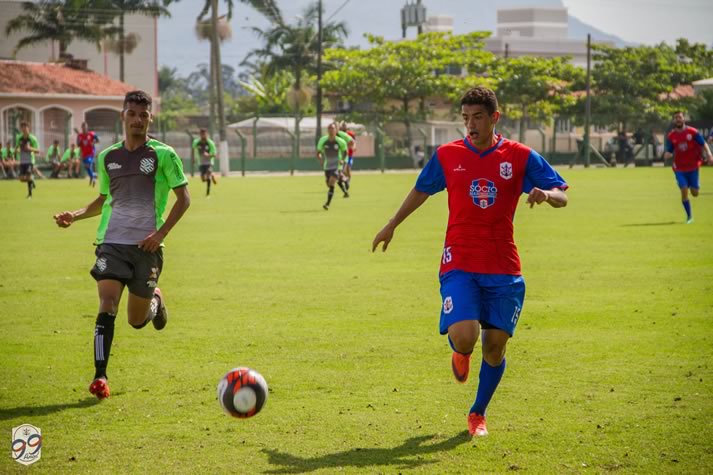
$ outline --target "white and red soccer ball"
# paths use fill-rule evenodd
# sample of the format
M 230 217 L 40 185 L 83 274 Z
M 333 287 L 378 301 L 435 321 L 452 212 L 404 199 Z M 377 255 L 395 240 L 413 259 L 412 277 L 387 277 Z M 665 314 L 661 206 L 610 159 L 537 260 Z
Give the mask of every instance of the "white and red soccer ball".
M 217 397 L 220 404 L 226 414 L 239 418 L 248 418 L 257 414 L 262 408 L 267 400 L 268 392 L 268 387 L 264 377 L 254 370 L 244 367 L 231 369 L 219 382 L 217 388 Z

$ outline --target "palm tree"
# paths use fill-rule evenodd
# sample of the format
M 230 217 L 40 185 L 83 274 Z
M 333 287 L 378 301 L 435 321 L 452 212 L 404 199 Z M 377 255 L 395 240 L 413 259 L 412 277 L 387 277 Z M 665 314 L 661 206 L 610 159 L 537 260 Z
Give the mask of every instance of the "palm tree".
M 316 72 L 317 59 L 320 49 L 318 33 L 319 3 L 315 2 L 304 10 L 303 15 L 297 17 L 297 24 L 289 25 L 281 22 L 265 30 L 256 27 L 252 28 L 255 34 L 264 41 L 263 47 L 250 51 L 243 63 L 250 65 L 249 61 L 253 56 L 267 65 L 269 74 L 282 70 L 288 70 L 292 72 L 295 81 L 293 85 L 295 92 L 302 91 L 303 75 Z M 345 22 L 327 22 L 322 28 L 322 49 L 338 46 L 349 33 Z
M 15 47 L 14 56 L 21 49 L 39 43 L 45 43 L 49 41 L 57 41 L 59 45 L 59 58 L 66 57 L 67 49 L 73 40 L 80 39 L 93 43 L 99 48 L 102 35 L 102 31 L 95 17 L 87 15 L 85 10 L 88 5 L 88 0 L 43 0 L 36 3 L 27 1 L 22 4 L 23 13 L 9 21 L 5 30 L 6 36 L 16 32 L 29 31 L 29 35 L 22 38 Z
M 222 70 L 222 65 L 219 39 L 218 0 L 205 0 L 204 6 L 198 17 L 199 24 L 209 11 L 211 12 L 211 56 L 212 60 L 211 75 L 213 79 L 211 82 L 211 88 L 215 83 L 219 124 L 221 171 L 223 174 L 227 173 L 227 168 L 223 165 L 227 164 L 227 138 L 225 124 L 225 116 L 223 92 L 223 81 L 222 74 L 218 73 Z M 275 0 L 239 0 L 243 3 L 251 6 L 260 12 L 272 21 L 283 21 Z M 233 4 L 233 0 L 226 0 L 228 12 L 226 16 L 228 22 L 232 18 Z
M 104 10 L 113 18 L 118 17 L 118 25 L 111 26 L 104 29 L 105 36 L 116 38 L 111 47 L 120 55 L 120 80 L 124 82 L 125 76 L 125 54 L 131 52 L 138 42 L 138 38 L 135 34 L 126 35 L 125 28 L 125 15 L 130 14 L 137 14 L 154 17 L 158 17 L 163 16 L 170 17 L 170 13 L 167 8 L 174 0 L 97 0 L 94 3 L 98 9 Z

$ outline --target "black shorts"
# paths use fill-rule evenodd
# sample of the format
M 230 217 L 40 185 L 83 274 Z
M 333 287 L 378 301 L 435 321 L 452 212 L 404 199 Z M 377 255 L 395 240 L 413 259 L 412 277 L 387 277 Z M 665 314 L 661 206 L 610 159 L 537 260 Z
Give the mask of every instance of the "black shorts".
M 20 164 L 20 169 L 19 174 L 22 175 L 31 175 L 33 170 L 33 164 L 29 163 L 23 163 L 25 164 Z
M 131 293 L 144 298 L 151 298 L 157 285 L 163 264 L 162 248 L 154 253 L 150 253 L 139 249 L 137 245 L 109 244 L 100 244 L 95 251 L 97 259 L 90 273 L 96 281 L 111 279 L 119 281 L 128 287 Z
M 212 165 L 200 165 L 199 167 L 199 171 L 201 175 L 205 175 L 211 173 L 212 171 Z
M 338 179 L 340 175 L 339 172 L 340 171 L 336 169 L 334 170 L 324 170 L 325 178 L 328 181 L 330 177 L 334 177 Z

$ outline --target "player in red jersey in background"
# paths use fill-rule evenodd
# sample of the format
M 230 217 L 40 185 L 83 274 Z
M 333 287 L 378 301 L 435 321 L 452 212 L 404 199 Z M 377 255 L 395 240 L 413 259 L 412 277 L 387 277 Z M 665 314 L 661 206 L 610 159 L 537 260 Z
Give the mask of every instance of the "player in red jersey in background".
M 513 218 L 521 193 L 527 193 L 530 207 L 545 202 L 556 209 L 567 205 L 566 184 L 560 175 L 538 154 L 525 145 L 506 139 L 494 131 L 500 116 L 495 92 L 483 87 L 477 87 L 468 91 L 461 99 L 461 113 L 469 136 L 439 147 L 419 176 L 415 185 L 395 215 L 375 237 L 372 246 L 372 252 L 382 243 L 384 252 L 393 237 L 395 228 L 432 195 L 447 188 L 449 217 L 440 270 L 442 305 L 439 333 L 446 334 L 453 350 L 451 366 L 456 381 L 466 383 L 469 372 L 471 355 L 482 328 L 482 358 L 476 397 L 467 417 L 469 434 L 477 436 L 487 435 L 485 412 L 505 370 L 505 353 L 507 342 L 513 335 L 524 301 L 525 285 L 513 236 Z
M 665 142 L 665 149 L 664 158 L 669 159 L 673 157 L 673 169 L 681 194 L 682 204 L 686 212 L 688 225 L 693 222 L 691 206 L 688 198 L 689 190 L 693 196 L 697 197 L 700 189 L 699 178 L 699 171 L 702 155 L 706 158 L 709 164 L 713 164 L 713 159 L 710 150 L 703 137 L 695 128 L 686 126 L 684 115 L 682 111 L 676 111 L 673 116 L 674 127 L 667 135 Z
M 94 172 L 94 160 L 96 152 L 95 148 L 95 144 L 99 142 L 99 139 L 95 132 L 88 130 L 88 124 L 84 121 L 81 125 L 82 132 L 77 134 L 77 144 L 79 148 L 82 162 L 89 177 L 91 186 L 95 186 L 96 182 L 96 176 Z M 76 170 L 78 176 L 78 170 Z

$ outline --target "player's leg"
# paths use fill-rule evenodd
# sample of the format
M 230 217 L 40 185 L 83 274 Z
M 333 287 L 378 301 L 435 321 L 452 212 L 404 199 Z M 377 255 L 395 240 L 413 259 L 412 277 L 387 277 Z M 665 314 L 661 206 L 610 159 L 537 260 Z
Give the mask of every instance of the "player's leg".
M 165 327 L 167 320 L 167 314 L 163 297 L 160 290 L 157 286 L 163 263 L 162 250 L 151 253 L 146 252 L 137 248 L 131 248 L 130 257 L 134 270 L 132 279 L 126 283 L 130 291 L 127 308 L 129 325 L 139 330 L 152 321 L 155 328 L 159 330 Z
M 525 290 L 525 282 L 521 276 L 494 275 L 481 275 L 479 280 L 483 302 L 480 321 L 483 329 L 482 352 L 483 357 L 479 374 L 479 381 L 475 401 L 469 412 L 468 423 L 470 434 L 478 436 L 487 435 L 487 430 L 485 422 L 486 410 L 501 380 L 506 368 L 505 352 L 507 343 L 514 332 L 518 321 L 524 300 Z
M 477 342 L 480 328 L 478 320 L 479 316 L 480 298 L 478 289 L 474 285 L 473 279 L 469 273 L 455 270 L 448 272 L 440 277 L 440 291 L 442 299 L 442 307 L 439 328 L 441 334 L 447 334 L 449 344 L 453 352 L 451 358 L 451 368 L 456 381 L 463 383 L 467 381 L 470 368 L 471 355 L 474 347 Z
M 93 170 L 93 157 L 89 157 L 85 159 L 84 158 L 83 162 L 85 170 L 89 178 L 89 182 L 90 186 L 94 186 L 95 176 Z
M 697 197 L 699 193 L 700 186 L 699 179 L 699 172 L 700 168 L 695 170 L 687 173 L 688 177 L 688 181 L 689 187 L 690 192 L 693 197 Z
M 326 210 L 328 210 L 332 200 L 333 199 L 335 183 L 337 182 L 337 178 L 336 171 L 329 170 L 331 171 L 325 171 L 327 185 L 328 189 L 327 200 L 323 207 Z
M 686 218 L 688 223 L 692 222 L 692 212 L 690 203 L 688 195 L 689 195 L 689 188 L 688 177 L 686 173 L 684 172 L 675 171 L 674 173 L 677 184 L 679 187 L 681 195 L 681 199 L 682 205 L 686 213 Z

